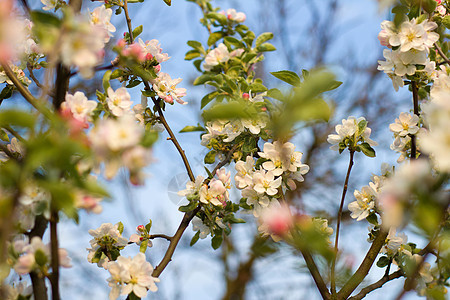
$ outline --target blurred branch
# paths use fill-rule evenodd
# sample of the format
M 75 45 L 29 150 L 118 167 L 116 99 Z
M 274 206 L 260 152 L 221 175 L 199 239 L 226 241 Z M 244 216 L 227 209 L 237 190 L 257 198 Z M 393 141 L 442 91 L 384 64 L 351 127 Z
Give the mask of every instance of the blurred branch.
M 414 113 L 417 117 L 421 117 L 419 115 L 419 108 L 418 104 L 419 100 L 417 83 L 415 81 L 411 81 L 412 90 L 413 98 L 413 109 Z M 416 135 L 411 135 L 411 154 L 410 159 L 415 161 L 417 153 L 417 148 L 416 144 L 417 140 Z
M 50 220 L 50 235 L 51 257 L 51 262 L 52 272 L 50 275 L 50 279 L 52 290 L 52 300 L 60 300 L 59 291 L 59 270 L 60 264 L 59 259 L 57 227 L 58 219 L 58 212 L 52 208 Z

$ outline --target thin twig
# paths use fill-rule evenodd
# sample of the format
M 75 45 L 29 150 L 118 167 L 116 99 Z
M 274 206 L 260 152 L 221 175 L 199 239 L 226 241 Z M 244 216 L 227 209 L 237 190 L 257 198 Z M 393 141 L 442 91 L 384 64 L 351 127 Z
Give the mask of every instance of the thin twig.
M 348 186 L 349 179 L 353 164 L 354 164 L 353 160 L 354 156 L 354 150 L 350 150 L 350 153 L 349 164 L 344 184 L 342 194 L 339 210 L 337 220 L 336 234 L 335 238 L 334 255 L 332 262 L 331 271 L 331 290 L 332 294 L 336 294 L 336 281 L 335 274 L 336 262 L 338 254 L 338 243 L 339 239 L 340 227 L 344 202 Z
M 25 99 L 28 103 L 29 103 L 45 116 L 48 118 L 51 118 L 51 112 L 36 99 L 29 91 L 20 81 L 16 76 L 9 66 L 8 63 L 2 61 L 1 64 L 5 72 L 8 77 L 13 83 L 19 92 Z
M 450 64 L 450 60 L 444 53 L 440 46 L 436 43 L 433 45 L 435 46 L 437 51 L 439 54 L 444 60 L 447 64 Z
M 170 139 L 175 146 L 183 160 L 186 170 L 191 181 L 195 182 L 195 177 L 193 173 L 188 160 L 186 156 L 184 151 L 180 145 L 173 132 L 167 122 L 165 118 L 159 102 L 160 100 L 155 99 L 157 98 L 152 97 L 153 102 L 155 106 L 157 109 L 160 122 L 161 122 L 168 133 L 170 138 Z M 150 90 L 150 88 L 149 84 L 145 81 L 144 82 L 145 88 L 146 90 Z
M 133 32 L 131 22 L 131 20 L 129 16 L 128 7 L 128 0 L 124 0 L 124 4 L 123 7 L 126 19 L 128 29 L 129 33 L 130 43 L 131 45 L 134 41 Z
M 228 163 L 229 163 L 235 151 L 240 145 L 241 144 L 235 144 L 228 152 L 226 156 L 222 161 L 218 163 L 211 173 L 214 176 L 217 171 L 218 170 L 224 166 Z
M 383 276 L 381 279 L 374 283 L 362 289 L 358 294 L 354 296 L 349 298 L 349 300 L 358 300 L 363 299 L 366 295 L 375 290 L 382 287 L 384 284 L 390 281 L 401 277 L 405 275 L 404 274 L 402 270 L 399 270 L 395 272 L 394 273 Z
M 29 72 L 30 76 L 31 79 L 35 82 L 36 86 L 42 89 L 44 87 L 35 76 L 33 70 L 33 68 L 28 64 L 27 63 L 27 68 Z
M 149 239 L 162 238 L 167 240 L 170 241 L 174 238 L 173 237 L 163 234 L 153 234 L 149 236 Z
M 418 116 L 419 118 L 419 114 L 418 95 L 418 89 L 417 84 L 415 81 L 411 81 L 412 90 L 413 98 L 413 106 L 414 114 Z M 416 135 L 411 135 L 411 157 L 410 155 L 411 160 L 415 160 L 417 155 L 417 143 Z
M 330 294 L 326 285 L 315 263 L 311 254 L 305 249 L 300 249 L 301 252 L 305 260 L 308 269 L 323 299 L 330 299 Z

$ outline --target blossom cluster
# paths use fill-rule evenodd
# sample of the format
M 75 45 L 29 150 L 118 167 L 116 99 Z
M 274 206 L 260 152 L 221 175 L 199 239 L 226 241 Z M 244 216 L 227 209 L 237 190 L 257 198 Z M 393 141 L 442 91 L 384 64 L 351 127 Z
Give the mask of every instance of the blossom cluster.
M 357 119 L 351 115 L 348 119 L 343 119 L 341 124 L 335 125 L 335 130 L 337 134 L 330 134 L 327 139 L 328 143 L 332 144 L 330 149 L 339 151 L 341 154 L 347 147 L 351 151 L 363 151 L 364 154 L 371 156 L 370 150 L 373 151 L 370 146 L 375 146 L 378 144 L 376 142 L 370 139 L 371 129 L 367 127 L 367 122 L 365 118 L 361 117 Z
M 414 18 L 410 20 L 404 20 L 398 28 L 392 21 L 384 21 L 380 24 L 382 29 L 378 36 L 381 44 L 390 48 L 383 50 L 383 55 L 386 61 L 379 61 L 378 70 L 384 71 L 392 80 L 394 87 L 396 91 L 404 85 L 405 75 L 413 75 L 419 71 L 418 66 L 422 66 L 422 72 L 429 76 L 433 73 L 436 65 L 428 57 L 430 50 L 439 39 L 439 34 L 433 31 L 438 27 L 436 23 L 428 20 L 419 20 Z
M 264 143 L 263 152 L 257 152 L 263 162 L 258 163 L 252 156 L 247 156 L 245 161 L 238 161 L 235 166 L 237 173 L 235 177 L 236 187 L 242 190 L 242 197 L 246 199 L 247 204 L 253 206 L 253 214 L 259 217 L 261 209 L 269 206 L 270 202 L 276 200 L 277 195 L 280 187 L 287 188 L 293 190 L 297 187 L 295 181 L 300 182 L 304 180 L 303 175 L 309 171 L 309 167 L 301 162 L 302 153 L 295 150 L 295 146 L 289 142 L 283 143 L 279 141 L 275 141 L 272 143 Z
M 26 237 L 17 236 L 11 245 L 12 261 L 14 269 L 18 274 L 23 275 L 27 274 L 33 271 L 47 275 L 50 267 L 50 245 L 43 243 L 40 237 L 33 237 L 30 242 Z M 60 248 L 58 250 L 60 267 L 71 268 L 71 260 L 66 249 Z
M 217 178 L 212 178 L 206 185 L 205 179 L 202 175 L 197 176 L 195 182 L 188 182 L 186 185 L 186 189 L 178 192 L 179 195 L 186 197 L 190 201 L 197 200 L 204 204 L 211 204 L 220 207 L 224 207 L 229 199 L 229 193 L 228 191 L 231 187 L 231 172 L 227 173 L 225 169 L 221 169 L 216 171 Z
M 381 175 L 372 175 L 371 182 L 367 185 L 362 187 L 361 190 L 354 190 L 354 196 L 356 200 L 352 202 L 347 206 L 351 213 L 350 216 L 358 221 L 362 220 L 368 217 L 371 213 L 379 211 L 379 206 L 377 202 L 378 197 L 385 182 L 388 177 L 392 175 L 393 171 L 393 167 L 389 165 L 384 163 L 381 167 Z

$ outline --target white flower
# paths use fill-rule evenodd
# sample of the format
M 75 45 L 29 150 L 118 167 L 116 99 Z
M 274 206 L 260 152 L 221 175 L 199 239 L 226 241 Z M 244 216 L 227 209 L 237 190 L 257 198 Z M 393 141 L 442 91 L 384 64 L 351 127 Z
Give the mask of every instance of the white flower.
M 209 71 L 215 66 L 219 65 L 220 63 L 227 62 L 230 58 L 230 54 L 227 47 L 222 43 L 220 43 L 217 48 L 216 48 L 212 50 L 206 55 L 205 60 L 203 64 L 203 69 L 204 67 L 205 71 Z
M 389 127 L 392 132 L 397 136 L 397 135 L 403 137 L 409 134 L 415 134 L 418 132 L 419 128 L 417 125 L 419 121 L 419 117 L 415 114 L 413 115 L 403 112 L 398 116 L 400 117 L 395 120 L 395 123 L 390 124 Z
M 407 52 L 402 52 L 399 50 L 395 50 L 383 49 L 383 55 L 386 61 L 379 60 L 378 63 L 379 63 L 378 70 L 383 71 L 388 74 L 394 74 L 398 76 L 411 75 L 415 74 L 416 70 L 416 64 L 425 65 L 427 61 L 427 52 L 425 51 L 412 50 Z
M 243 119 L 242 121 L 242 125 L 246 128 L 253 134 L 259 134 L 261 130 L 261 129 L 265 127 L 267 123 L 264 119 L 263 121 L 263 117 L 257 117 L 253 119 Z
M 231 142 L 238 136 L 243 132 L 244 128 L 240 120 L 234 120 L 230 121 L 226 120 L 214 120 L 216 121 L 206 123 L 206 128 L 208 133 L 203 135 L 202 138 L 201 145 L 208 146 L 209 142 L 214 138 L 221 136 L 224 142 Z
M 51 10 L 55 8 L 59 1 L 60 0 L 41 0 L 41 3 L 45 5 L 43 8 L 43 10 L 47 10 L 45 11 Z
M 112 276 L 107 279 L 112 289 L 109 296 L 109 299 L 116 299 L 119 295 L 127 295 L 133 293 L 140 298 L 144 298 L 147 294 L 147 289 L 155 293 L 158 289 L 155 283 L 160 281 L 158 278 L 151 276 L 153 269 L 152 265 L 146 261 L 144 253 L 138 253 L 134 258 L 129 257 L 119 256 L 117 261 L 108 263 L 108 270 Z
M 392 46 L 400 46 L 399 50 L 402 52 L 406 52 L 412 49 L 429 52 L 429 48 L 433 47 L 433 44 L 439 39 L 439 35 L 431 30 L 437 29 L 437 24 L 434 22 L 429 22 L 425 20 L 421 23 L 418 24 L 416 19 L 412 19 L 411 21 L 404 21 L 400 26 L 399 30 L 398 35 L 393 36 L 389 41 Z
M 95 74 L 93 69 L 96 65 L 100 64 L 103 57 L 103 51 L 106 37 L 108 35 L 104 28 L 90 23 L 81 18 L 76 19 L 67 21 L 72 23 L 66 27 L 68 28 L 61 37 L 61 46 L 60 53 L 63 64 L 69 67 L 73 65 L 79 68 L 80 74 L 85 78 L 90 78 Z M 45 52 L 54 53 L 54 45 L 46 45 Z
M 139 44 L 142 48 L 146 55 L 150 54 L 151 56 L 155 58 L 158 63 L 161 63 L 168 60 L 170 58 L 167 53 L 162 53 L 162 49 L 160 45 L 158 40 L 154 39 L 148 41 L 147 40 L 145 44 L 142 39 L 139 38 Z
M 130 95 L 125 87 L 121 87 L 115 91 L 110 87 L 108 87 L 107 92 L 108 96 L 106 100 L 108 105 L 108 108 L 111 110 L 112 114 L 119 117 L 124 115 L 126 113 L 130 112 L 132 103 Z
M 135 120 L 133 116 L 129 115 L 125 115 L 116 120 L 110 119 L 103 120 L 93 128 L 93 129 L 88 135 L 94 149 L 101 155 L 105 155 L 105 152 L 109 151 L 117 151 L 132 147 L 138 144 L 141 139 L 144 130 Z
M 107 35 L 105 35 L 105 39 L 104 42 L 107 43 L 113 35 L 111 34 L 116 31 L 116 29 L 114 25 L 110 22 L 112 14 L 112 9 L 110 8 L 106 8 L 104 4 L 102 6 L 95 8 L 90 14 L 90 18 L 91 24 L 99 26 L 107 31 Z
M 90 120 L 92 113 L 97 106 L 97 102 L 89 99 L 85 96 L 83 92 L 78 91 L 73 95 L 67 93 L 65 97 L 65 101 L 61 105 L 62 109 L 67 109 L 71 111 L 74 118 L 82 122 Z
M 208 186 L 207 185 L 203 185 L 200 189 L 199 193 L 200 197 L 200 202 L 206 204 L 210 203 L 216 206 L 222 206 L 227 198 L 227 191 L 222 181 L 212 178 Z
M 23 70 L 18 67 L 18 66 L 11 64 L 9 64 L 9 66 L 19 80 L 20 81 L 25 85 L 28 86 L 31 82 L 31 80 L 27 78 Z M 9 85 L 13 85 L 13 83 L 6 74 L 6 73 L 0 65 L 0 83 L 4 83 L 5 82 L 9 84 Z M 1 46 L 0 48 L 1 50 Z
M 263 148 L 263 152 L 258 152 L 259 156 L 263 158 L 269 159 L 269 161 L 264 162 L 262 165 L 265 170 L 273 172 L 273 175 L 277 176 L 281 175 L 285 171 L 291 169 L 291 158 L 293 155 L 295 147 L 292 143 L 288 142 L 283 144 L 284 143 L 277 141 L 272 142 L 274 143 L 265 143 Z M 293 167 L 292 171 L 297 171 L 297 167 Z
M 205 225 L 204 224 L 200 218 L 196 217 L 194 217 L 192 221 L 193 229 L 193 231 L 200 231 L 200 236 L 198 236 L 202 239 L 206 238 L 210 233 L 211 232 L 209 227 Z
M 235 166 L 237 173 L 235 176 L 235 179 L 237 188 L 242 189 L 248 186 L 252 185 L 252 180 L 253 168 L 255 161 L 253 157 L 252 156 L 248 156 L 247 155 L 245 163 L 244 161 L 238 161 Z
M 359 124 L 366 121 L 364 117 L 357 118 L 351 116 L 347 119 L 343 119 L 341 124 L 336 125 L 335 128 L 337 134 L 332 134 L 328 135 L 327 141 L 332 145 L 329 149 L 335 150 L 339 150 L 339 144 L 348 138 L 355 139 L 351 141 L 356 144 L 361 138 L 363 142 L 367 142 L 371 146 L 376 146 L 377 144 L 376 142 L 370 139 L 371 129 L 366 126 L 363 132 L 359 132 Z
M 230 20 L 239 23 L 244 22 L 246 19 L 246 15 L 242 12 L 238 12 L 234 9 L 228 9 L 225 11 L 221 11 L 220 13 L 226 16 L 228 20 Z
M 166 102 L 172 104 L 174 100 L 181 104 L 188 104 L 180 98 L 186 96 L 186 88 L 179 88 L 175 87 L 183 80 L 181 78 L 175 79 L 171 79 L 170 75 L 161 71 L 153 82 L 153 88 L 157 95 Z
M 204 178 L 203 176 L 199 175 L 198 175 L 195 180 L 195 182 L 189 181 L 186 185 L 186 189 L 178 192 L 179 197 L 180 196 L 184 196 L 189 197 L 193 195 L 198 194 L 203 184 Z
M 259 170 L 254 173 L 253 177 L 253 181 L 254 185 L 253 189 L 260 194 L 265 193 L 270 196 L 276 195 L 278 191 L 277 188 L 280 187 L 282 179 L 280 176 L 276 180 L 274 174 L 272 171 L 265 172 L 264 170 Z
M 266 194 L 260 194 L 255 191 L 252 187 L 246 187 L 242 192 L 242 197 L 246 199 L 246 203 L 249 205 L 253 205 L 253 214 L 255 217 L 259 217 L 259 213 L 261 212 L 261 209 L 266 207 L 270 204 L 271 200 Z
M 375 191 L 369 186 L 364 186 L 361 191 L 355 190 L 354 195 L 357 201 L 352 202 L 347 206 L 351 212 L 351 217 L 355 219 L 355 218 L 359 221 L 366 218 L 374 207 L 375 203 L 374 201 Z
M 406 234 L 402 233 L 396 235 L 396 228 L 392 227 L 389 231 L 385 244 L 382 249 L 382 253 L 385 253 L 389 255 L 393 255 L 397 253 L 401 246 L 407 243 L 407 238 Z

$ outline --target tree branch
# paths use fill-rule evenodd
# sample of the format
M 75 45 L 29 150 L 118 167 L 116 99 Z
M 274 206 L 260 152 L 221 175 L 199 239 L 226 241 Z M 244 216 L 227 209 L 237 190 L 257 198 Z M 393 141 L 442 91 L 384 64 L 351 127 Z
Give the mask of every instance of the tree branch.
M 326 285 L 315 263 L 311 254 L 305 249 L 300 249 L 301 252 L 305 260 L 308 270 L 309 270 L 312 277 L 323 299 L 330 299 L 330 294 Z
M 347 172 L 342 193 L 342 195 L 338 214 L 335 240 L 334 255 L 332 262 L 331 271 L 331 293 L 334 294 L 336 293 L 336 281 L 335 274 L 336 262 L 338 254 L 338 243 L 339 239 L 340 227 L 344 202 L 348 186 L 349 179 L 353 164 L 354 164 L 353 160 L 354 156 L 354 150 L 349 149 L 350 153 L 349 163 Z
M 50 280 L 52 289 L 52 300 L 60 300 L 59 289 L 59 270 L 60 262 L 59 263 L 58 245 L 57 226 L 58 220 L 58 212 L 52 209 L 50 221 L 50 228 L 51 258 L 51 262 L 52 272 L 50 276 Z
M 131 22 L 131 20 L 129 16 L 128 7 L 128 0 L 124 0 L 124 4 L 123 7 L 126 19 L 128 30 L 130 39 L 130 43 L 131 45 L 134 41 L 133 32 Z
M 349 300 L 358 300 L 363 299 L 366 295 L 375 290 L 382 287 L 384 284 L 390 281 L 401 277 L 404 276 L 404 275 L 401 269 L 391 274 L 383 276 L 381 279 L 374 283 L 362 289 L 358 294 L 354 296 L 349 298 Z
M 444 60 L 447 64 L 450 64 L 450 60 L 444 53 L 440 46 L 436 43 L 434 45 L 436 49 L 439 54 Z
M 337 294 L 337 299 L 347 299 L 351 294 L 359 285 L 367 275 L 373 264 L 383 245 L 385 244 L 387 236 L 388 236 L 389 228 L 385 228 L 382 226 L 377 236 L 374 240 L 365 257 L 358 269 L 347 282 Z
M 153 277 L 159 277 L 160 275 L 167 266 L 170 261 L 177 246 L 179 241 L 187 227 L 189 226 L 190 222 L 201 208 L 201 206 L 197 206 L 194 210 L 189 212 L 185 213 L 181 222 L 176 232 L 172 238 L 170 242 L 169 246 L 162 260 L 158 266 L 156 266 L 152 274 Z

